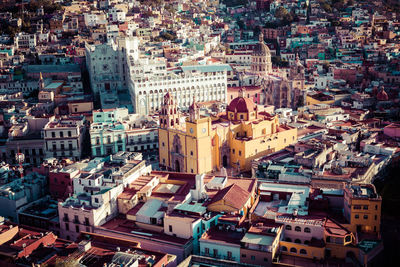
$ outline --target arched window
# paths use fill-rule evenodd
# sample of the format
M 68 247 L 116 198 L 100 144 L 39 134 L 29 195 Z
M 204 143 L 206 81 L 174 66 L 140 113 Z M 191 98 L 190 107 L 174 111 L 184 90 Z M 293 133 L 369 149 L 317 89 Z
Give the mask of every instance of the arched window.
M 284 241 L 288 242 L 292 242 L 291 238 L 288 237 L 284 239 L 286 240 Z
M 309 243 L 308 239 L 307 241 L 306 239 L 304 242 L 305 245 L 308 245 Z
M 292 230 L 292 227 L 290 225 L 286 225 L 285 228 L 287 230 Z
M 299 239 L 295 239 L 295 241 L 293 242 L 300 244 L 301 244 L 301 240 Z
M 297 253 L 297 249 L 293 247 L 290 249 L 291 254 L 292 253 Z
M 297 232 L 301 232 L 301 227 L 297 226 L 295 228 L 296 233 Z
M 281 248 L 282 251 L 288 251 L 287 247 L 283 246 Z
M 299 253 L 300 251 L 300 254 L 302 254 L 306 255 L 307 253 L 308 252 L 304 249 L 300 249 Z
M 304 230 L 304 232 L 308 233 L 312 232 L 311 231 L 309 227 L 305 227 Z

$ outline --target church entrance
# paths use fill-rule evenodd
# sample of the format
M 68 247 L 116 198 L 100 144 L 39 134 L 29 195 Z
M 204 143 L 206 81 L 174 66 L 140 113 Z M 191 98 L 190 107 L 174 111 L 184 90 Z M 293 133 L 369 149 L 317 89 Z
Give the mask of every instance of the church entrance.
M 228 162 L 227 157 L 225 154 L 223 157 L 223 167 L 227 167 L 228 166 Z
M 175 170 L 176 172 L 180 172 L 180 164 L 178 160 L 176 160 L 175 163 Z

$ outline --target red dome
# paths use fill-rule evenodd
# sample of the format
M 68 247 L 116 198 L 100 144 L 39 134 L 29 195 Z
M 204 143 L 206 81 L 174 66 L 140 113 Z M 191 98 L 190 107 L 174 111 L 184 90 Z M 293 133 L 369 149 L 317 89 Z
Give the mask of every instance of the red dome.
M 227 111 L 244 113 L 249 112 L 256 110 L 256 106 L 252 100 L 248 98 L 242 97 L 237 97 L 231 101 L 227 108 Z
M 378 102 L 379 101 L 388 101 L 389 98 L 387 94 L 383 88 L 382 88 L 380 92 L 377 95 Z

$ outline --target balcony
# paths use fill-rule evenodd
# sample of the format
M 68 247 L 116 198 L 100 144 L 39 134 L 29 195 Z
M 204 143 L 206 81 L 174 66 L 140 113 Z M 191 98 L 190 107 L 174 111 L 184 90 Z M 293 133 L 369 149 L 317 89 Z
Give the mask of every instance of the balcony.
M 222 257 L 226 260 L 235 261 L 235 257 L 230 256 L 232 257 L 230 257 L 226 256 Z
M 78 219 L 74 219 L 73 222 L 74 223 L 76 224 L 80 224 L 80 221 Z

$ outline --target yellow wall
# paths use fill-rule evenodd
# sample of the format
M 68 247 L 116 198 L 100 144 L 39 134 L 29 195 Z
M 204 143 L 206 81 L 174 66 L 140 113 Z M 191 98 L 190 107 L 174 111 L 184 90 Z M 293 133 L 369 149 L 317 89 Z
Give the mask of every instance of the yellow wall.
M 316 99 L 312 98 L 312 97 L 307 95 L 306 98 L 306 105 L 310 105 L 323 104 L 333 104 L 334 102 L 334 98 L 333 100 L 325 101 L 320 101 Z
M 356 257 L 359 253 L 359 248 L 352 246 L 344 246 L 339 244 L 327 243 L 326 244 L 326 248 L 331 250 L 331 257 L 334 257 L 342 259 L 346 258 L 346 254 L 350 251 L 352 251 Z
M 280 247 L 284 246 L 289 250 L 285 251 L 282 251 L 282 254 L 296 256 L 306 258 L 314 258 L 314 257 L 318 259 L 324 258 L 325 247 L 314 247 L 303 244 L 293 243 L 292 242 L 280 241 Z M 290 252 L 291 247 L 292 248 L 296 248 L 298 253 L 294 253 Z M 300 249 L 305 249 L 307 253 L 308 254 L 300 254 Z
M 211 125 L 212 118 L 206 117 L 192 121 L 186 120 L 186 130 L 180 130 L 172 128 L 167 129 L 163 128 L 159 128 L 159 148 L 160 164 L 168 167 L 174 171 L 175 162 L 170 159 L 171 154 L 176 150 L 173 146 L 173 141 L 176 135 L 178 135 L 182 146 L 180 153 L 184 155 L 185 163 L 180 167 L 182 172 L 205 173 L 215 170 L 219 170 L 223 163 L 221 149 L 226 145 L 230 148 L 230 163 L 232 167 L 237 168 L 237 162 L 239 162 L 241 171 L 251 170 L 251 161 L 256 158 L 261 157 L 282 149 L 291 144 L 297 142 L 297 128 L 277 132 L 277 128 L 279 124 L 278 118 L 274 117 L 267 119 L 254 121 L 254 120 L 231 123 L 227 126 L 223 126 L 218 124 Z
M 367 232 L 374 232 L 374 227 L 376 227 L 376 232 L 378 233 L 380 232 L 381 208 L 381 200 L 359 199 L 351 199 L 351 208 L 350 229 L 349 230 L 355 233 L 357 229 L 357 225 L 361 225 L 361 230 Z M 354 206 L 361 206 L 361 209 L 355 209 Z M 368 216 L 368 218 L 364 220 L 364 215 Z M 364 209 L 364 206 L 368 206 L 367 210 Z M 358 218 L 355 216 L 358 215 Z

